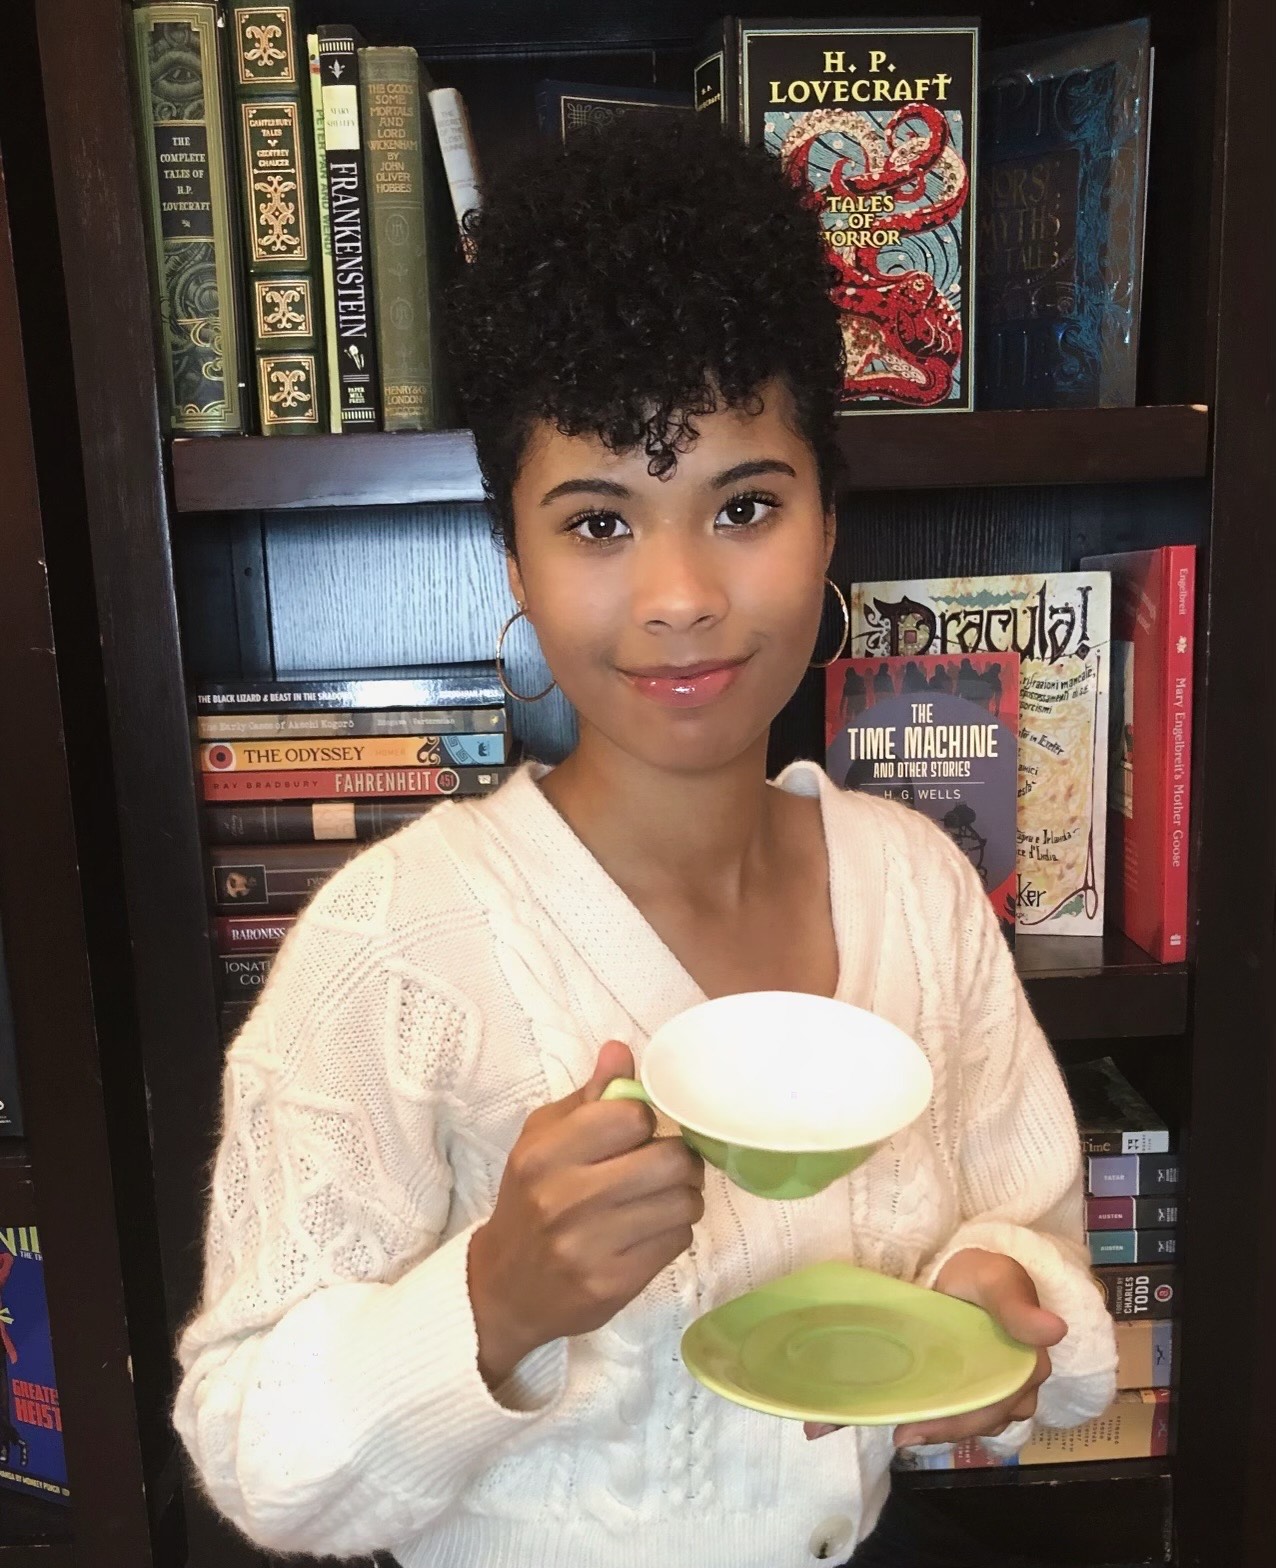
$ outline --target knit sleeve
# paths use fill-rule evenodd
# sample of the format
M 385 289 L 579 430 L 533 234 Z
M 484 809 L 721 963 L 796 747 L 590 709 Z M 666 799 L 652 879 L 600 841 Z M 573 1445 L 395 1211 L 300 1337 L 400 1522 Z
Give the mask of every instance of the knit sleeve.
M 946 1262 L 961 1249 L 977 1248 L 1013 1257 L 1032 1275 L 1041 1303 L 1068 1324 L 1067 1336 L 1051 1352 L 1053 1373 L 1039 1392 L 1037 1420 L 1046 1426 L 1071 1427 L 1102 1412 L 1115 1395 L 1115 1336 L 1103 1298 L 1092 1279 L 1085 1246 L 1080 1144 L 1071 1104 L 1052 1051 L 1032 1013 L 991 905 L 965 859 L 952 851 L 962 886 L 955 924 L 961 942 L 960 1095 L 957 1174 L 962 1224 L 923 1271 L 920 1282 L 931 1286 Z
M 368 852 L 319 894 L 285 944 L 257 1008 L 227 1055 L 221 1137 L 210 1188 L 203 1305 L 179 1338 L 181 1380 L 173 1420 L 214 1503 L 254 1541 L 270 1549 L 345 1557 L 394 1548 L 447 1511 L 469 1479 L 507 1443 L 517 1441 L 557 1399 L 565 1380 L 565 1349 L 560 1342 L 529 1355 L 495 1399 L 482 1380 L 466 1270 L 472 1226 L 443 1240 L 454 1196 L 445 1114 L 482 1026 L 473 1006 L 445 980 L 396 958 L 382 921 L 391 860 Z

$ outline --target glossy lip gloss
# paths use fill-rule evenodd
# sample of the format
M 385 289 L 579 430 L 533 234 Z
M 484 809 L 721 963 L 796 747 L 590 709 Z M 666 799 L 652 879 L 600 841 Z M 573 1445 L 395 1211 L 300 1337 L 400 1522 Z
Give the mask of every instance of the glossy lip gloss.
M 725 663 L 694 665 L 681 670 L 622 672 L 633 688 L 647 698 L 664 706 L 676 708 L 694 708 L 704 706 L 720 698 L 735 682 L 747 661 L 742 659 Z

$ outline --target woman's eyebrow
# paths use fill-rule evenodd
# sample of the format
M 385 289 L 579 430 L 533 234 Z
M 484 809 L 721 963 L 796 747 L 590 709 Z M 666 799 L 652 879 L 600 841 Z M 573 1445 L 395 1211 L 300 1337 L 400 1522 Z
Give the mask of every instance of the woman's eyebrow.
M 707 488 L 718 490 L 745 479 L 773 473 L 786 475 L 796 479 L 796 471 L 789 463 L 776 459 L 759 459 L 739 463 L 723 471 L 708 481 Z
M 619 499 L 628 499 L 632 492 L 625 486 L 617 482 L 597 477 L 567 479 L 550 489 L 541 499 L 540 505 L 544 506 L 564 496 L 586 494 L 600 494 Z

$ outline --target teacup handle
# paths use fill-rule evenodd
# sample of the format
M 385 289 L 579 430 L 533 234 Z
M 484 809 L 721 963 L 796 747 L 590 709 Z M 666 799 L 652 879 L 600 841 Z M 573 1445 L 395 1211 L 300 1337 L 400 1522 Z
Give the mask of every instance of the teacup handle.
M 604 1101 L 617 1101 L 622 1100 L 639 1101 L 650 1106 L 652 1102 L 642 1084 L 634 1078 L 619 1077 L 610 1081 L 604 1089 L 600 1098 Z

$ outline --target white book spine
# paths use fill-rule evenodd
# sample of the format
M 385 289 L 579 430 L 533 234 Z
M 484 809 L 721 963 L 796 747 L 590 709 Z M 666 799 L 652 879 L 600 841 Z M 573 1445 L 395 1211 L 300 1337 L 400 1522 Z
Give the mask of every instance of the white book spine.
M 453 205 L 459 227 L 464 238 L 466 215 L 482 207 L 477 160 L 466 108 L 460 93 L 455 88 L 439 88 L 429 91 L 429 101 L 435 124 Z

